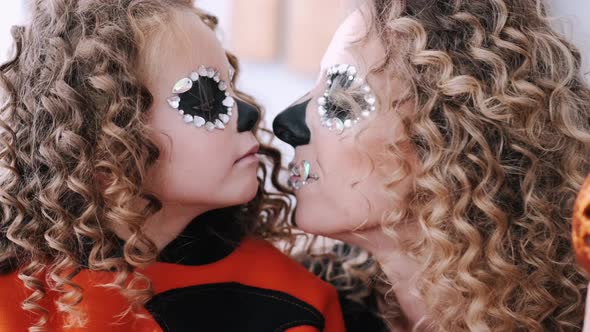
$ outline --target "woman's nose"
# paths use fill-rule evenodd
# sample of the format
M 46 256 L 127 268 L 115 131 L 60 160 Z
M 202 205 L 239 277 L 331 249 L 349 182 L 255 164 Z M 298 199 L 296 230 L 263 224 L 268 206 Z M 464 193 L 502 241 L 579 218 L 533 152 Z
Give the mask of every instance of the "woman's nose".
M 238 122 L 237 126 L 238 132 L 252 131 L 255 127 L 258 122 L 260 117 L 260 113 L 257 107 L 256 107 L 238 99 L 236 99 L 238 110 Z
M 281 140 L 289 144 L 294 148 L 304 145 L 309 144 L 310 140 L 310 131 L 306 123 L 306 109 L 310 99 L 299 104 L 291 106 L 277 115 L 273 122 L 273 130 L 276 136 Z

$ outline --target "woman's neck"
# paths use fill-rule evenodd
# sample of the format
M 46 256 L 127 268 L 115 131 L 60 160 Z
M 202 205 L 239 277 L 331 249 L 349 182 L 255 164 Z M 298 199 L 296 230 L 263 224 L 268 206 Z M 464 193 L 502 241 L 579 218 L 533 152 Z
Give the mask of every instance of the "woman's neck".
M 342 234 L 336 238 L 349 243 L 358 246 L 371 253 L 378 263 L 392 286 L 392 289 L 395 293 L 400 306 L 410 325 L 410 329 L 424 317 L 426 313 L 426 306 L 416 290 L 416 282 L 415 275 L 419 268 L 418 262 L 417 262 L 404 253 L 399 245 L 399 241 L 386 234 L 379 226 L 362 232 Z M 396 235 L 401 239 L 416 233 L 412 226 L 405 229 L 396 231 Z

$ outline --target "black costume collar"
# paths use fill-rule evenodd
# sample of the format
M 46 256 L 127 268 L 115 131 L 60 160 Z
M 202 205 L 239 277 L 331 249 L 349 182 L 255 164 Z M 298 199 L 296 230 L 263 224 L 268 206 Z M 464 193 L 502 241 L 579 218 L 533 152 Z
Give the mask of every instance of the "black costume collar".
M 242 239 L 245 235 L 245 231 L 241 224 L 236 220 L 235 215 L 236 208 L 227 208 L 208 212 L 195 218 L 191 222 L 186 228 L 159 253 L 157 261 L 160 262 L 194 266 L 203 265 L 214 263 L 223 259 L 230 255 L 239 245 Z M 88 259 L 92 244 L 91 239 L 85 239 L 84 254 L 82 255 L 81 266 L 88 267 Z M 123 249 L 125 242 L 119 238 L 116 238 L 116 248 L 111 257 L 123 257 Z

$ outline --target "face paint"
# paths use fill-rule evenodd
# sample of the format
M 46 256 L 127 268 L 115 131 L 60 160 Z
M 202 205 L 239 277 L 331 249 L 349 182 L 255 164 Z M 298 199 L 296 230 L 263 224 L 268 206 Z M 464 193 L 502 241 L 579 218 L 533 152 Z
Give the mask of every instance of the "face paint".
M 260 116 L 260 112 L 257 107 L 256 107 L 238 99 L 237 101 L 238 111 L 238 132 L 252 131 L 255 127 L 259 120 Z
M 322 126 L 338 134 L 358 123 L 363 118 L 369 117 L 371 113 L 376 110 L 376 98 L 371 88 L 359 75 L 355 66 L 344 64 L 339 64 L 329 68 L 326 73 L 326 88 L 323 95 L 317 99 L 318 105 L 318 113 L 320 116 Z
M 203 66 L 199 66 L 198 70 L 192 73 L 187 77 L 180 79 L 174 86 L 172 92 L 174 95 L 167 100 L 169 105 L 179 113 L 186 124 L 191 124 L 197 127 L 205 127 L 209 132 L 219 128 L 221 131 L 230 120 L 235 101 L 227 91 L 228 83 L 220 79 L 220 73 L 212 68 L 207 68 Z
M 306 184 L 319 180 L 319 176 L 311 172 L 311 164 L 306 160 L 299 163 L 293 162 L 289 164 L 289 168 L 290 176 L 288 182 L 288 184 L 292 189 L 297 190 L 301 189 Z
M 309 144 L 311 134 L 306 122 L 306 109 L 311 99 L 303 102 L 289 107 L 278 115 L 273 122 L 273 131 L 278 138 L 283 141 L 294 147 L 305 145 Z

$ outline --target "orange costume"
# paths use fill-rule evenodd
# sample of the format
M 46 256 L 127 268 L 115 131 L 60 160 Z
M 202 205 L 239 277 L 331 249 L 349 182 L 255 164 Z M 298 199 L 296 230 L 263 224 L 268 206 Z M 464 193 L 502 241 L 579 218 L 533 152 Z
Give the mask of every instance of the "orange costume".
M 98 332 L 161 331 L 179 332 L 190 331 L 236 331 L 341 332 L 346 331 L 336 290 L 313 275 L 265 241 L 243 236 L 230 222 L 217 222 L 215 226 L 195 221 L 188 226 L 183 233 L 163 250 L 158 262 L 141 271 L 152 280 L 155 295 L 144 307 L 149 319 L 136 319 L 131 316 L 120 318 L 116 317 L 127 308 L 128 303 L 118 291 L 97 286 L 113 281 L 113 273 L 84 269 L 72 280 L 84 289 L 84 299 L 81 305 L 89 323 L 83 328 L 63 329 L 63 316 L 58 314 L 53 303 L 57 295 L 49 291 L 42 303 L 50 312 L 48 331 L 94 331 Z M 23 332 L 38 318 L 34 315 L 21 309 L 20 304 L 30 293 L 18 278 L 16 271 L 0 276 L 0 332 Z

